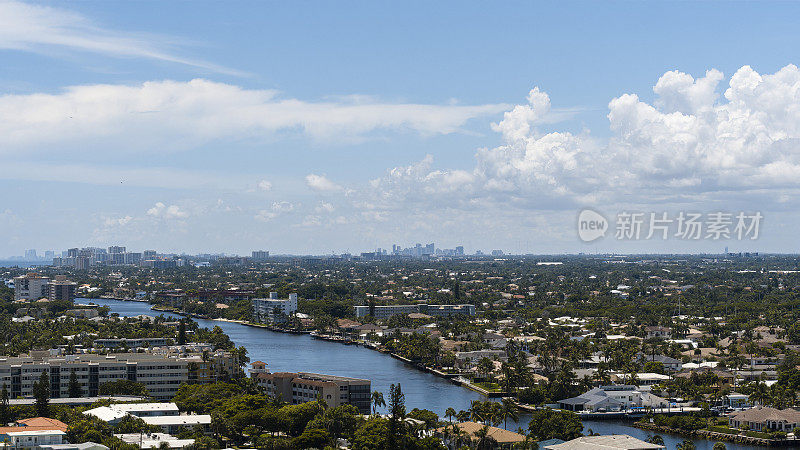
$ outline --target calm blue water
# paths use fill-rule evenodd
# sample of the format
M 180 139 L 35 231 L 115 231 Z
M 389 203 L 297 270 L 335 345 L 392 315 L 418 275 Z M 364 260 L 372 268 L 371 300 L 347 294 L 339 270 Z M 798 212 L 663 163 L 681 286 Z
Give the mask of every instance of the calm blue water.
M 364 348 L 311 339 L 308 335 L 294 335 L 275 332 L 228 322 L 194 319 L 203 327 L 219 326 L 239 346 L 245 346 L 252 361 L 265 361 L 272 372 L 289 371 L 311 372 L 363 378 L 371 380 L 373 390 L 381 391 L 388 397 L 389 386 L 394 383 L 400 383 L 405 394 L 407 409 L 422 408 L 431 410 L 442 416 L 449 406 L 457 410 L 468 409 L 471 401 L 486 399 L 479 394 L 430 374 L 419 371 L 395 359 L 381 353 Z M 632 427 L 624 422 L 608 421 L 584 421 L 584 434 L 590 429 L 599 434 L 627 434 L 643 440 L 648 438 L 652 433 Z M 81 303 L 92 302 L 110 307 L 112 311 L 123 316 L 146 315 L 157 315 L 161 312 L 152 311 L 147 303 L 97 299 L 77 299 Z M 672 450 L 683 441 L 684 437 L 663 435 L 667 449 Z M 509 423 L 508 428 L 513 431 L 520 427 L 527 429 L 529 417 L 522 415 L 518 424 Z M 726 443 L 728 450 L 753 450 L 764 448 Z M 693 440 L 699 450 L 711 450 L 714 442 Z M 173 314 L 164 314 L 169 317 L 181 318 Z
M 350 346 L 314 339 L 307 335 L 292 335 L 228 322 L 194 319 L 203 327 L 219 326 L 237 345 L 246 347 L 251 361 L 261 360 L 267 363 L 270 371 L 310 372 L 362 378 L 371 380 L 372 390 L 382 391 L 388 399 L 389 385 L 400 383 L 405 394 L 407 409 L 426 408 L 442 415 L 449 406 L 457 410 L 468 409 L 471 401 L 483 399 L 481 395 L 433 375 L 416 370 L 397 360 L 381 353 L 358 346 Z M 150 305 L 146 303 L 96 299 L 79 299 L 75 302 L 92 302 L 111 307 L 112 311 L 124 317 L 143 314 L 156 315 L 161 313 L 150 310 Z

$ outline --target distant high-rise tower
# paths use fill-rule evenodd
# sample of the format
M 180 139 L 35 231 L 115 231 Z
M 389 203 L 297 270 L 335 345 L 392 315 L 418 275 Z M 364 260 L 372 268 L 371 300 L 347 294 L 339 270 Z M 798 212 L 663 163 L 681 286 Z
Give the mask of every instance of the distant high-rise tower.
M 252 259 L 255 260 L 265 260 L 269 258 L 269 251 L 265 251 L 262 250 L 258 251 L 252 251 Z
M 35 249 L 25 250 L 25 260 L 32 261 L 37 259 L 37 253 Z

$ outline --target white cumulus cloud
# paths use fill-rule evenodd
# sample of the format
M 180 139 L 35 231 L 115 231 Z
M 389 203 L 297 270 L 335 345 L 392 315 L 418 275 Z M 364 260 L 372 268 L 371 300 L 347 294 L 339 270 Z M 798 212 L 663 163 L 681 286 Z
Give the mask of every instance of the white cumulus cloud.
M 343 188 L 326 177 L 325 175 L 310 174 L 305 177 L 305 181 L 308 187 L 315 191 L 322 192 L 337 192 L 342 190 Z
M 154 206 L 147 211 L 147 215 L 158 218 L 169 219 L 183 219 L 188 218 L 189 214 L 176 205 L 167 205 L 161 202 L 157 202 Z
M 287 201 L 277 201 L 272 204 L 270 209 L 260 209 L 254 217 L 257 221 L 268 222 L 273 220 L 281 215 L 294 211 L 297 205 Z
M 712 69 L 699 78 L 677 71 L 666 72 L 654 85 L 656 100 L 650 104 L 631 92 L 612 99 L 607 106 L 611 138 L 600 140 L 585 132 L 578 134 L 562 131 L 544 131 L 542 124 L 547 124 L 551 106 L 549 96 L 537 88 L 530 91 L 526 102 L 511 108 L 493 128 L 501 134 L 502 144 L 493 148 L 478 149 L 472 170 L 434 168 L 432 156 L 408 166 L 390 169 L 384 177 L 374 180 L 359 201 L 362 209 L 376 210 L 408 207 L 412 204 L 429 204 L 466 209 L 504 205 L 526 209 L 560 209 L 589 204 L 687 202 L 729 198 L 741 199 L 749 195 L 764 196 L 766 192 L 784 193 L 785 189 L 800 189 L 800 68 L 790 64 L 773 74 L 760 74 L 748 66 L 742 67 L 731 76 L 727 86 L 718 88 L 724 79 L 723 73 Z

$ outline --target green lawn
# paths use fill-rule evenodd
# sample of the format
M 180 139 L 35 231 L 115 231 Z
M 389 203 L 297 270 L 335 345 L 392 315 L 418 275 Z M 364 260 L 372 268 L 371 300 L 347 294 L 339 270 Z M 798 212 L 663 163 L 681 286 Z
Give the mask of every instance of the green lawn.
M 708 428 L 709 431 L 727 434 L 735 435 L 739 434 L 739 430 L 733 429 L 726 426 L 713 426 Z
M 473 384 L 485 390 L 490 391 L 499 391 L 501 390 L 501 386 L 497 383 L 491 382 L 475 382 Z

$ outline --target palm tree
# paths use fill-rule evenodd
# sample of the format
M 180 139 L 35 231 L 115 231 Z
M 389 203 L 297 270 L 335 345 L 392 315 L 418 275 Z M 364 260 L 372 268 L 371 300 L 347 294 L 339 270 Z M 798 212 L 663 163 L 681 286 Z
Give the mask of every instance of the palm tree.
M 478 450 L 495 448 L 494 447 L 496 440 L 489 435 L 489 425 L 485 425 L 479 430 L 475 431 L 474 436 L 477 440 L 477 448 Z
M 377 414 L 377 407 L 385 407 L 386 403 L 384 397 L 382 393 L 378 391 L 374 391 L 371 395 L 371 401 L 373 405 L 373 415 Z
M 467 433 L 460 427 L 456 424 L 451 424 L 451 437 L 452 435 L 451 441 L 452 449 L 461 448 L 461 442 L 466 438 L 468 441 Z
M 504 429 L 508 430 L 507 425 L 507 420 L 511 419 L 515 422 L 517 422 L 519 418 L 517 405 L 509 398 L 503 398 L 500 413 L 500 415 L 504 423 Z
M 514 367 L 508 362 L 502 362 L 501 367 L 501 371 L 503 375 L 504 379 L 504 388 L 506 392 L 512 392 L 513 389 L 517 380 L 514 374 Z
M 471 419 L 476 422 L 483 422 L 487 420 L 486 413 L 483 402 L 474 399 L 471 403 L 469 410 Z
M 756 382 L 754 386 L 753 390 L 749 397 L 749 400 L 754 403 L 761 405 L 767 404 L 769 397 L 769 391 L 766 384 L 760 382 Z
M 453 418 L 457 415 L 457 412 L 452 407 L 448 407 L 445 413 L 445 417 L 449 418 L 449 421 L 452 423 Z
M 611 380 L 610 375 L 607 370 L 604 364 L 598 365 L 598 370 L 594 373 L 593 378 L 601 385 L 607 385 L 611 384 Z

